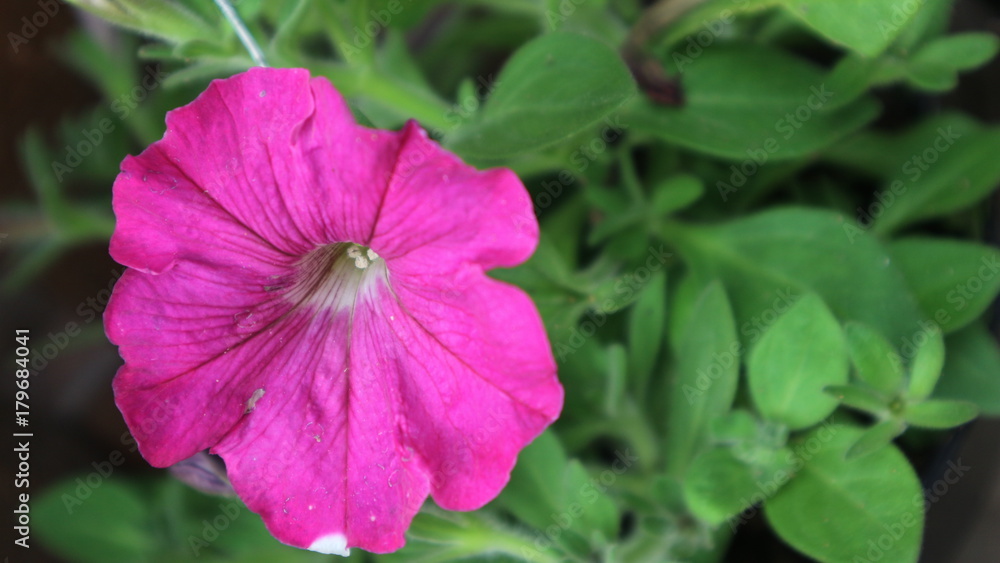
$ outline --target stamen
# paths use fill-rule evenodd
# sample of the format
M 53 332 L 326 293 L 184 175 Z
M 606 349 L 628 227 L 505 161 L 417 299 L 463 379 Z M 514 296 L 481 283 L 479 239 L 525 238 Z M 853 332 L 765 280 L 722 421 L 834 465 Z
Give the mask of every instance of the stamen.
M 336 243 L 318 248 L 306 255 L 298 267 L 298 278 L 285 297 L 299 305 L 308 305 L 322 309 L 341 310 L 352 307 L 360 294 L 369 291 L 376 280 L 381 279 L 388 282 L 384 259 L 380 261 L 377 254 L 369 248 L 353 243 Z
M 347 256 L 354 259 L 355 265 L 358 269 L 364 269 L 368 267 L 370 263 L 375 261 L 379 256 L 374 251 L 369 248 L 366 249 L 367 258 L 362 253 L 362 247 L 358 245 L 353 245 L 347 249 Z

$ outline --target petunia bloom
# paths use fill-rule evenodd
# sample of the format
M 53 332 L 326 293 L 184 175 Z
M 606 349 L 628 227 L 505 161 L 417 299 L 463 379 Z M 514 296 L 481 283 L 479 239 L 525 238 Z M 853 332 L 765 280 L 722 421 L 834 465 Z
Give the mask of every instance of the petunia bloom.
M 547 338 L 534 304 L 521 290 L 487 277 L 485 270 L 516 265 L 529 258 L 539 238 L 528 194 L 517 177 L 506 168 L 479 172 L 439 147 L 412 121 L 397 133 L 358 126 L 340 94 L 325 80 L 300 69 L 254 69 L 214 83 L 192 103 L 167 114 L 167 133 L 138 156 L 125 158 L 113 190 L 117 225 L 111 241 L 111 256 L 129 268 L 118 282 L 104 318 L 107 332 L 125 361 L 114 381 L 115 399 L 144 456 L 154 466 L 167 467 L 206 449 L 223 457 L 235 492 L 281 542 L 322 552 L 346 554 L 352 545 L 382 553 L 401 548 L 408 525 L 428 494 L 445 510 L 475 510 L 496 496 L 508 480 L 518 452 L 558 416 L 564 398 Z

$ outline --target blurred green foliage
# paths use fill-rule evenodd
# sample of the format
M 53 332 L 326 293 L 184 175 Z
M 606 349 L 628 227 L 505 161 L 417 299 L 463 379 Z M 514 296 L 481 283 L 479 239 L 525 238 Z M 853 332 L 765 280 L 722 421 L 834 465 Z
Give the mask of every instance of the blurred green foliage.
M 381 0 L 244 0 L 235 7 L 271 65 L 304 67 L 336 84 L 363 122 L 392 129 L 412 117 L 470 163 L 514 168 L 529 187 L 543 229 L 536 255 L 521 267 L 493 274 L 528 290 L 544 315 L 567 394 L 562 420 L 522 453 L 509 485 L 495 502 L 475 513 L 445 513 L 429 504 L 411 526 L 407 547 L 392 556 L 372 556 L 356 550 L 350 559 L 400 561 L 719 561 L 732 537 L 761 505 L 776 536 L 818 562 L 848 562 L 875 556 L 893 562 L 917 561 L 924 515 L 916 472 L 892 440 L 912 427 L 947 429 L 983 414 L 1000 415 L 1000 351 L 980 319 L 1000 290 L 1000 254 L 974 241 L 983 236 L 984 199 L 1000 180 L 1000 131 L 957 112 L 920 115 L 888 132 L 873 125 L 894 96 L 929 96 L 955 87 L 958 73 L 977 67 L 997 54 L 997 37 L 980 33 L 946 34 L 944 23 L 951 1 L 709 0 L 644 4 L 636 0 L 479 0 L 468 2 Z M 113 225 L 109 193 L 120 159 L 161 136 L 164 112 L 190 101 L 212 79 L 241 71 L 253 64 L 232 28 L 212 3 L 195 0 L 75 0 L 71 3 L 142 35 L 110 49 L 80 31 L 60 51 L 106 98 L 92 113 L 69 117 L 48 143 L 34 130 L 21 141 L 23 160 L 38 201 L 9 203 L 0 212 L 12 228 L 6 288 L 19 288 L 63 252 L 110 235 Z M 207 498 L 170 481 L 130 482 L 115 475 L 72 506 L 77 480 L 54 486 L 35 508 L 38 534 L 47 547 L 72 561 L 314 561 L 322 557 L 279 545 L 237 500 Z

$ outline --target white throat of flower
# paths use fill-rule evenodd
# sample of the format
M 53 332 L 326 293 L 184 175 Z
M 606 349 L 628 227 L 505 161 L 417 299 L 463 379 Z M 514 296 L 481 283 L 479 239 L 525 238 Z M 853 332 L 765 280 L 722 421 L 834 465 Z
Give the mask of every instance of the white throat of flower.
M 285 296 L 297 306 L 305 306 L 319 310 L 339 311 L 352 308 L 360 297 L 370 294 L 380 282 L 388 284 L 388 272 L 384 260 L 372 249 L 352 242 L 331 244 L 317 248 L 306 255 L 297 266 L 297 278 Z

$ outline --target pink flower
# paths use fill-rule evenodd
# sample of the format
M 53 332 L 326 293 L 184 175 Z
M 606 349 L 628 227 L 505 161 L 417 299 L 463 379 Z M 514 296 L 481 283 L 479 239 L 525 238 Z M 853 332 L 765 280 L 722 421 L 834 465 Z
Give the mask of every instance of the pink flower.
M 191 104 L 167 114 L 167 134 L 137 157 L 126 157 L 114 186 L 114 209 L 119 221 L 111 241 L 112 257 L 129 267 L 117 285 L 105 316 L 106 331 L 126 362 L 114 380 L 115 398 L 147 461 L 167 467 L 207 448 L 223 457 L 235 491 L 282 542 L 322 552 L 346 554 L 352 546 L 383 553 L 403 546 L 405 529 L 429 493 L 443 509 L 474 510 L 495 497 L 507 481 L 518 452 L 559 415 L 563 397 L 547 338 L 535 307 L 523 291 L 485 276 L 486 269 L 514 266 L 529 258 L 538 240 L 537 224 L 522 224 L 532 205 L 522 183 L 507 169 L 478 172 L 439 147 L 412 121 L 398 133 L 358 127 L 340 94 L 324 79 L 313 79 L 302 69 L 254 69 L 214 83 Z

